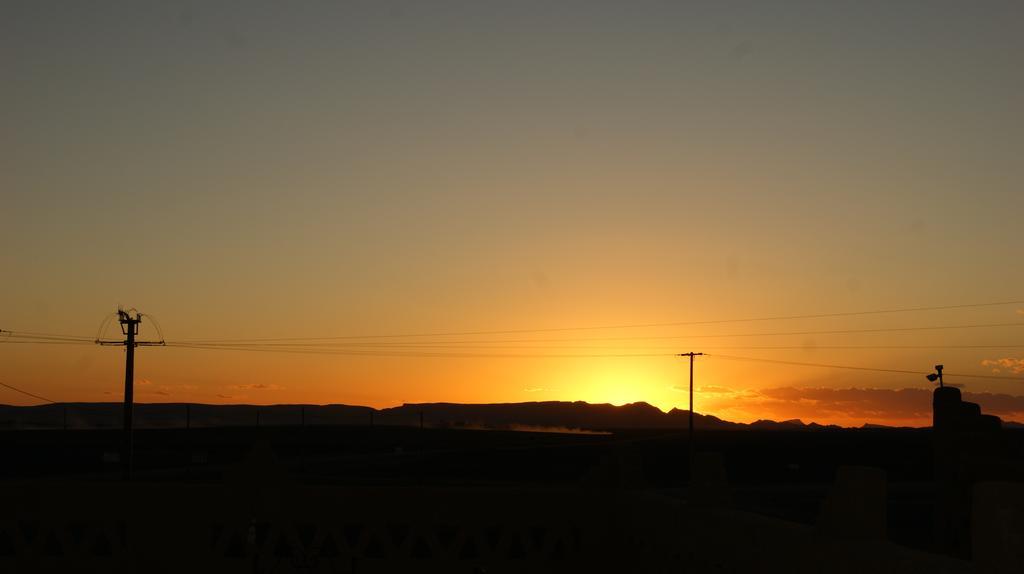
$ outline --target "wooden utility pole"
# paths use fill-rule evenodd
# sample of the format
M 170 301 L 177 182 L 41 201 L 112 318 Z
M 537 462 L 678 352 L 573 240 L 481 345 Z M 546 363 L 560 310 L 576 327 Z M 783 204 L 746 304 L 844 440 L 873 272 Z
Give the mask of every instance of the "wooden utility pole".
M 132 318 L 128 313 L 119 310 L 119 321 L 122 326 L 122 331 L 127 337 L 125 342 L 126 356 L 124 391 L 123 423 L 125 443 L 123 449 L 123 480 L 129 480 L 131 473 L 131 465 L 133 454 L 133 400 L 135 340 L 141 321 L 141 317 Z
M 677 355 L 689 357 L 689 410 L 688 433 L 688 446 L 689 458 L 691 466 L 691 475 L 694 452 L 694 412 L 693 389 L 693 377 L 694 357 L 703 355 L 703 353 L 688 352 Z
M 126 337 L 125 341 L 95 340 L 97 344 L 105 346 L 125 346 L 126 352 L 124 391 L 123 422 L 122 473 L 123 480 L 130 480 L 132 469 L 133 445 L 133 403 L 134 365 L 135 347 L 140 346 L 164 346 L 164 341 L 136 341 L 143 315 L 135 310 L 124 310 L 119 308 L 117 312 L 122 332 Z

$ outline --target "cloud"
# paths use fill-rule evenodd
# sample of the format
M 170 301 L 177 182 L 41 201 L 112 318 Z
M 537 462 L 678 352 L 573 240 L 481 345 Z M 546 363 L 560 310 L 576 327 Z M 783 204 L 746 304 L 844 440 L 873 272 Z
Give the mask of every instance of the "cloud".
M 1016 312 L 1016 314 L 1024 316 L 1024 309 L 1017 309 Z
M 932 390 L 925 388 L 884 389 L 874 388 L 780 387 L 736 392 L 731 395 L 712 396 L 707 399 L 709 411 L 722 413 L 726 418 L 749 420 L 764 418 L 778 420 L 799 419 L 821 423 L 831 423 L 849 426 L 858 426 L 866 422 L 895 425 L 930 426 L 932 415 Z M 963 392 L 963 400 L 980 404 L 982 412 L 999 416 L 1005 420 L 1024 420 L 1024 396 L 982 392 L 978 393 Z
M 727 387 L 719 386 L 702 386 L 695 389 L 699 393 L 722 394 L 732 394 L 736 392 L 732 389 Z
M 220 394 L 215 395 L 220 398 L 227 399 L 231 399 L 236 397 L 232 396 L 233 395 Z
M 530 393 L 543 392 L 550 391 L 551 389 L 540 387 L 529 387 L 522 390 L 525 392 Z
M 269 384 L 255 383 L 257 384 L 253 384 L 235 385 L 230 388 L 241 390 L 283 390 L 283 387 L 273 384 Z
M 986 359 L 981 361 L 981 366 L 990 367 L 993 373 L 998 373 L 1005 369 L 1015 374 L 1024 374 L 1024 359 L 1020 358 L 1002 358 L 998 359 Z
M 1020 420 L 1024 419 L 1024 396 L 1011 395 L 998 393 L 973 393 L 967 392 L 963 394 L 965 400 L 978 403 L 986 414 L 994 414 L 1010 420 Z
M 779 388 L 764 389 L 758 392 L 765 403 L 777 403 L 777 408 L 783 405 L 806 409 L 810 414 L 815 412 L 841 418 L 931 418 L 931 391 L 924 389 L 871 389 L 847 388 L 849 389 L 781 387 Z
M 703 386 L 695 387 L 694 392 L 702 394 L 725 395 L 733 395 L 737 393 L 737 391 L 727 387 L 710 385 L 708 386 Z M 680 392 L 689 392 L 689 387 L 682 385 L 672 385 L 669 389 Z
M 172 396 L 178 394 L 185 387 L 166 385 L 158 385 L 154 387 L 152 381 L 148 380 L 144 380 L 143 388 L 138 390 L 139 394 L 145 395 Z

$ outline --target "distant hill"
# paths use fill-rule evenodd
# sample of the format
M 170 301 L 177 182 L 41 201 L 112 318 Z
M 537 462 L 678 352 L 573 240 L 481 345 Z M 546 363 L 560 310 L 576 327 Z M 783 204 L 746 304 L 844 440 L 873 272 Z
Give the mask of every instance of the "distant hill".
M 617 406 L 609 404 L 592 404 L 580 401 L 574 402 L 547 401 L 543 402 L 484 404 L 433 403 L 408 404 L 380 411 L 383 420 L 400 420 L 410 424 L 418 424 L 419 414 L 423 412 L 424 420 L 435 426 L 505 428 L 531 427 L 594 430 L 653 428 L 685 428 L 688 424 L 688 411 L 674 409 L 667 413 L 649 404 L 641 402 Z M 738 429 L 745 425 L 724 421 L 714 416 L 695 413 L 694 418 L 695 429 Z
M 913 429 L 918 427 L 886 425 L 870 423 L 865 423 L 859 428 L 863 429 L 886 430 L 890 430 Z
M 229 426 L 282 425 L 318 424 L 369 425 L 375 408 L 335 404 L 325 405 L 216 405 L 188 403 L 136 403 L 134 407 L 134 424 L 136 428 L 180 428 L 189 424 L 196 427 Z M 63 428 L 80 429 L 120 428 L 122 424 L 122 403 L 58 403 L 27 407 L 0 405 L 0 428 L 45 429 Z
M 547 401 L 537 402 L 482 404 L 435 403 L 408 404 L 384 409 L 340 404 L 322 405 L 222 405 L 171 403 L 136 404 L 134 415 L 136 428 L 181 428 L 188 424 L 195 427 L 277 425 L 392 425 L 419 426 L 422 417 L 423 425 L 434 428 L 501 429 L 563 432 L 633 429 L 682 429 L 688 426 L 689 411 L 677 409 L 665 412 L 643 401 L 620 406 L 582 402 Z M 60 403 L 28 407 L 0 405 L 0 429 L 76 429 L 119 428 L 122 423 L 121 403 Z M 695 428 L 702 430 L 819 430 L 839 427 L 804 423 L 797 419 L 782 421 L 761 420 L 748 424 L 725 421 L 715 416 L 694 413 Z

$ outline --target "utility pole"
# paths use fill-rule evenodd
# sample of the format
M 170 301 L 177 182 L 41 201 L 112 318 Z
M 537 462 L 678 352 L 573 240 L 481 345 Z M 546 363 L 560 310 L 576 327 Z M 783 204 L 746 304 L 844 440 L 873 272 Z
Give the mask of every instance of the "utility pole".
M 102 346 L 124 346 L 126 350 L 123 417 L 124 442 L 122 452 L 122 476 L 125 481 L 130 480 L 132 468 L 133 442 L 132 432 L 133 422 L 134 353 L 137 346 L 161 346 L 165 344 L 163 340 L 157 341 L 136 341 L 143 315 L 136 310 L 124 310 L 119 308 L 117 312 L 122 333 L 127 338 L 123 341 L 101 340 L 97 338 L 96 343 Z
M 689 357 L 689 412 L 688 435 L 688 448 L 691 476 L 693 471 L 692 467 L 694 455 L 694 415 L 693 392 L 693 378 L 694 356 L 703 356 L 703 353 L 687 352 L 689 353 L 681 353 L 677 356 L 684 356 Z

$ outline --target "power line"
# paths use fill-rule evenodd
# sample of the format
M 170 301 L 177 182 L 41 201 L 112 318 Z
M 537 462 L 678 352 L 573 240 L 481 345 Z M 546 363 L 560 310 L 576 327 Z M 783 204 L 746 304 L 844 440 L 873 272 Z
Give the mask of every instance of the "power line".
M 735 356 L 729 355 L 714 354 L 708 356 L 730 360 L 748 361 L 768 363 L 801 366 L 866 371 L 920 375 L 924 376 L 929 373 L 925 371 L 881 368 L 831 364 L 813 363 Z M 993 375 L 971 374 L 954 374 L 946 373 L 945 376 L 970 378 L 1008 380 L 1024 382 L 1024 377 L 1016 377 Z
M 89 339 L 62 336 L 42 335 L 25 335 L 18 333 L 12 333 L 8 332 L 9 334 L 4 335 L 0 340 L 4 341 L 17 340 L 44 341 L 80 342 L 81 343 L 92 343 L 93 341 Z
M 314 341 L 383 339 L 516 334 L 594 330 L 606 330 L 640 328 L 654 328 L 784 320 L 794 320 L 862 316 L 902 313 L 936 311 L 989 307 L 1024 304 L 1024 300 L 961 304 L 953 305 L 892 308 L 857 311 L 737 318 L 710 320 L 606 325 L 600 326 L 576 326 L 530 329 L 429 332 L 394 334 L 349 335 L 316 337 L 289 337 L 237 339 L 188 339 L 175 342 L 203 344 L 274 342 L 293 341 Z M 96 337 L 21 331 L 0 330 L 0 334 L 9 337 L 92 342 L 100 338 L 103 328 L 117 315 L 112 314 L 105 319 Z M 674 336 L 650 337 L 521 340 L 489 342 L 520 342 L 572 340 L 619 340 L 686 337 Z M 755 334 L 733 335 L 689 335 L 693 337 L 702 336 L 754 336 Z M 785 334 L 817 334 L 818 332 L 798 332 Z M 955 327 L 936 327 L 941 328 L 959 328 Z M 850 331 L 855 332 L 872 332 L 868 331 Z M 819 332 L 825 334 L 834 332 Z
M 657 353 L 616 353 L 594 354 L 514 353 L 453 353 L 401 351 L 331 350 L 262 348 L 256 347 L 221 347 L 197 345 L 171 344 L 167 346 L 190 349 L 283 353 L 346 356 L 387 357 L 477 358 L 627 358 L 675 356 L 677 354 Z M 733 360 L 750 361 L 789 365 L 877 372 L 925 375 L 923 371 L 814 363 L 725 355 L 716 353 L 708 356 Z M 1020 381 L 1024 383 L 1024 378 L 993 375 L 969 374 L 947 374 L 947 376 L 970 378 Z
M 94 343 L 83 341 L 65 341 L 57 340 L 53 341 L 49 340 L 24 340 L 8 341 L 4 340 L 0 341 L 0 345 L 25 344 L 39 344 L 62 345 L 91 345 Z
M 439 353 L 403 351 L 389 352 L 333 350 L 273 349 L 265 349 L 254 347 L 220 347 L 174 344 L 168 346 L 190 349 L 217 350 L 303 354 L 381 357 L 484 358 L 527 358 L 532 359 L 555 358 L 619 358 L 662 357 L 675 356 L 675 354 L 657 353 L 582 354 L 463 353 Z M 748 361 L 800 366 L 876 372 L 922 375 L 928 374 L 923 371 L 802 362 L 724 355 L 716 353 L 708 356 L 731 360 Z M 966 378 L 1005 380 L 1024 382 L 1024 378 L 994 375 L 970 374 L 950 374 L 946 376 Z
M 12 338 L 31 338 L 54 339 L 80 340 L 82 341 L 91 342 L 93 339 L 89 337 L 70 335 L 47 333 L 19 331 L 0 330 L 0 333 L 5 337 Z
M 277 349 L 281 348 L 317 350 L 323 351 L 332 350 L 430 349 L 483 350 L 540 350 L 563 349 L 606 350 L 677 350 L 679 345 L 646 345 L 625 347 L 621 346 L 563 345 L 541 345 L 537 346 L 519 345 L 497 345 L 396 343 L 392 344 L 364 344 L 356 343 L 334 344 L 313 343 L 307 344 L 213 344 L 168 343 L 172 346 L 190 346 L 195 345 L 212 348 L 225 349 L 246 348 Z M 724 350 L 798 350 L 805 351 L 828 350 L 923 350 L 940 349 L 963 350 L 995 350 L 1024 349 L 1024 345 L 994 345 L 756 345 L 702 346 L 702 348 Z
M 804 331 L 715 334 L 658 335 L 648 336 L 527 339 L 440 341 L 433 342 L 439 344 L 509 343 L 530 343 L 592 341 L 664 340 L 669 339 L 713 338 L 815 335 L 854 334 L 962 329 L 1009 327 L 1024 327 L 1024 322 L 969 324 L 913 327 L 893 327 L 862 329 L 814 330 Z M 197 344 L 213 346 L 229 346 L 238 347 L 250 345 L 269 346 L 307 346 L 311 344 L 275 342 L 279 341 L 320 341 L 330 339 L 346 339 L 348 338 L 319 338 L 291 339 L 287 338 L 273 339 L 257 339 L 216 342 L 212 340 L 206 341 L 173 341 L 174 344 Z M 418 342 L 386 342 L 372 344 L 376 346 L 416 346 Z M 371 343 L 360 343 L 361 346 L 370 346 Z
M 47 402 L 56 404 L 57 401 L 52 400 L 48 398 L 37 395 L 5 383 L 1 382 L 0 381 L 0 385 L 9 389 L 28 396 Z
M 997 350 L 1024 349 L 1024 345 L 819 345 L 800 346 L 796 344 L 786 346 L 701 346 L 706 349 L 731 350 L 795 350 L 806 351 L 829 350 L 927 350 L 938 349 L 961 350 Z M 396 345 L 384 347 L 352 345 L 333 347 L 310 347 L 320 349 L 426 349 L 479 349 L 484 350 L 579 349 L 610 350 L 642 350 L 663 349 L 667 350 L 678 349 L 679 345 L 663 346 L 640 346 L 624 348 L 620 346 L 558 346 L 554 345 L 544 346 L 515 346 L 461 345 L 421 345 L 411 346 Z M 222 348 L 235 348 L 228 345 Z
M 558 345 L 527 346 L 520 343 L 570 342 L 577 339 L 533 339 L 504 341 L 497 340 L 428 342 L 318 343 L 200 343 L 172 342 L 168 346 L 201 346 L 205 348 L 269 348 L 283 347 L 297 349 L 326 350 L 364 349 L 470 349 L 491 350 L 562 349 L 623 350 L 622 346 Z M 825 350 L 921 350 L 940 349 L 963 350 L 997 350 L 1024 349 L 1024 344 L 984 344 L 980 345 L 762 345 L 702 346 L 707 349 L 732 350 L 800 350 L 804 351 Z M 42 336 L 19 337 L 13 341 L 10 337 L 0 338 L 0 345 L 14 344 L 93 345 L 95 340 L 39 338 Z M 751 333 L 727 335 L 680 335 L 671 337 L 699 337 L 706 336 L 725 337 L 789 335 L 798 333 Z M 1018 325 L 1011 324 L 894 328 L 894 332 L 909 329 L 943 329 Z M 664 349 L 668 350 L 677 349 L 678 345 L 645 345 L 630 348 L 636 350 Z M 836 334 L 836 331 L 820 332 L 801 332 L 800 334 Z M 515 345 L 493 343 L 519 343 Z
M 165 346 L 176 348 L 227 351 L 265 352 L 278 353 L 349 356 L 392 357 L 429 357 L 452 358 L 617 358 L 640 357 L 667 357 L 675 355 L 671 353 L 630 353 L 586 354 L 541 354 L 505 353 L 453 353 L 406 351 L 401 350 L 387 351 L 332 349 L 306 349 L 296 348 L 292 349 L 266 348 L 255 346 L 222 346 L 198 345 L 168 342 Z
M 761 317 L 711 320 L 609 325 L 597 326 L 573 326 L 535 329 L 485 330 L 454 332 L 429 332 L 394 334 L 351 335 L 316 337 L 298 337 L 243 339 L 193 339 L 178 341 L 190 343 L 208 343 L 331 340 L 354 339 L 405 338 L 515 334 L 593 330 L 604 330 L 638 328 L 656 328 L 678 326 L 688 326 L 763 321 L 829 318 L 915 312 L 950 310 L 1024 304 L 1024 300 L 1007 301 L 938 306 L 895 308 L 860 311 Z

